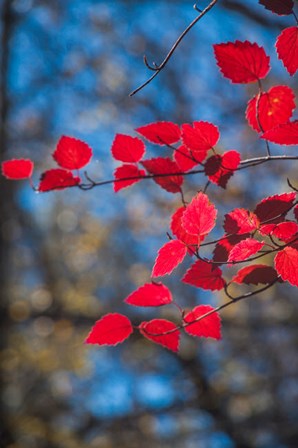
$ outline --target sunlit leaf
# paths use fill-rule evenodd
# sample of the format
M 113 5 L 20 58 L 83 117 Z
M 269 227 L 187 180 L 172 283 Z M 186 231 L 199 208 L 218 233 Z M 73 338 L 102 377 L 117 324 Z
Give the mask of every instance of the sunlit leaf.
M 275 257 L 275 267 L 278 273 L 284 281 L 287 281 L 294 286 L 298 286 L 298 268 L 297 270 L 298 262 L 298 250 L 294 248 L 289 246 L 284 248 L 283 250 L 279 251 Z
M 261 138 L 277 144 L 284 145 L 298 145 L 298 120 L 283 124 L 280 125 L 265 132 L 261 137 Z
M 117 160 L 124 162 L 137 162 L 141 160 L 145 153 L 145 146 L 142 140 L 136 137 L 132 137 L 128 135 L 120 134 L 116 134 L 116 135 L 112 144 L 111 150 L 113 157 Z
M 214 45 L 214 51 L 217 62 L 221 72 L 226 78 L 230 79 L 232 83 L 247 83 L 254 82 L 265 77 L 268 74 L 270 67 L 269 63 L 270 59 L 266 54 L 263 48 L 254 43 L 247 41 L 242 42 L 238 40 L 234 42 L 223 43 Z
M 235 245 L 232 250 L 231 250 L 228 258 L 228 262 L 232 262 L 241 261 L 245 260 L 254 255 L 264 246 L 264 242 L 260 242 L 252 238 L 248 238 L 244 240 Z
M 184 259 L 187 252 L 187 248 L 184 243 L 179 240 L 173 240 L 168 242 L 159 250 L 158 255 L 155 262 L 152 273 L 152 277 L 156 277 L 165 275 L 171 273 Z
M 40 181 L 38 188 L 38 191 L 43 192 L 59 189 L 60 190 L 69 187 L 77 186 L 80 182 L 80 177 L 74 176 L 72 172 L 62 169 L 57 169 L 53 169 L 45 171 L 41 176 Z
M 139 326 L 139 330 L 142 335 L 148 339 L 167 348 L 168 349 L 177 352 L 179 348 L 179 343 L 180 333 L 176 325 L 172 322 L 165 319 L 154 319 L 147 322 L 142 322 Z
M 34 167 L 34 162 L 29 159 L 13 159 L 11 160 L 3 161 L 1 165 L 2 173 L 7 179 L 14 180 L 28 179 L 32 176 Z
M 225 285 L 225 281 L 222 276 L 222 272 L 220 268 L 215 265 L 211 262 L 206 262 L 202 260 L 197 260 L 187 271 L 184 277 L 183 276 L 182 282 L 189 284 L 193 286 L 212 291 L 217 290 L 223 289 Z
M 218 312 L 214 311 L 214 308 L 208 305 L 200 305 L 195 307 L 192 311 L 188 312 L 184 317 L 184 322 L 189 324 L 184 327 L 185 331 L 189 334 L 196 337 L 208 337 L 213 338 L 217 340 L 221 340 L 221 321 Z M 193 321 L 201 317 L 202 318 L 196 322 Z M 206 313 L 211 313 L 205 317 L 203 317 Z
M 212 230 L 215 225 L 216 215 L 217 217 L 217 211 L 215 207 L 209 200 L 208 196 L 200 191 L 192 200 L 190 204 L 186 208 L 183 214 L 182 221 L 182 226 L 184 227 L 185 231 L 193 235 L 197 235 L 201 236 L 208 234 Z
M 71 170 L 79 169 L 83 167 L 88 164 L 92 156 L 92 149 L 84 142 L 78 139 L 72 137 L 66 136 L 62 136 L 59 141 L 56 149 L 52 156 L 59 166 L 66 169 Z
M 205 173 L 209 178 L 210 181 L 222 187 L 222 188 L 226 188 L 227 183 L 230 178 L 239 165 L 240 161 L 240 154 L 236 151 L 232 150 L 227 152 L 222 155 L 214 155 L 207 159 L 205 166 Z
M 291 76 L 295 74 L 298 68 L 298 26 L 293 26 L 288 28 L 284 29 L 278 37 L 276 43 L 276 48 L 279 59 L 282 61 L 286 69 Z
M 95 324 L 92 329 L 85 341 L 85 342 L 89 344 L 108 345 L 116 345 L 122 342 L 129 337 L 133 330 L 132 324 L 129 319 L 125 316 L 121 314 L 117 313 L 111 313 L 104 316 L 99 320 Z
M 170 290 L 166 286 L 161 283 L 146 283 L 128 296 L 125 300 L 126 303 L 130 305 L 147 307 L 150 306 L 156 307 L 161 306 L 168 304 L 172 302 L 172 296 Z
M 169 192 L 173 193 L 177 193 L 181 191 L 181 186 L 184 180 L 182 176 L 178 174 L 174 174 L 181 172 L 177 164 L 169 158 L 156 157 L 152 159 L 141 161 L 142 164 L 149 173 L 157 176 L 152 179 L 164 189 Z
M 144 170 L 140 170 L 136 165 L 130 164 L 125 164 L 115 169 L 114 174 L 114 178 L 118 181 L 114 182 L 114 191 L 117 192 L 122 189 L 134 184 L 140 181 L 145 174 L 146 174 Z
M 152 123 L 138 128 L 135 130 L 149 141 L 156 144 L 162 145 L 175 143 L 179 141 L 181 137 L 180 130 L 179 126 L 177 124 L 170 122 L 163 121 L 159 122 Z

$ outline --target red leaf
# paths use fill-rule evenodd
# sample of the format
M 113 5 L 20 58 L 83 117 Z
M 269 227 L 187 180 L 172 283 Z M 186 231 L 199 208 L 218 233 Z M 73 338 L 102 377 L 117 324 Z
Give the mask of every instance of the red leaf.
M 153 123 L 137 128 L 136 131 L 143 136 L 148 140 L 153 143 L 155 143 L 160 145 L 171 144 L 175 143 L 179 141 L 181 137 L 180 129 L 178 125 L 171 122 L 162 121 Z
M 29 159 L 11 159 L 13 160 L 9 160 L 2 162 L 1 167 L 2 165 L 2 173 L 7 179 L 16 180 L 27 179 L 31 177 L 33 173 L 34 165 L 34 163 Z
M 277 144 L 284 145 L 298 145 L 298 120 L 295 121 L 283 124 L 280 125 L 265 132 L 261 137 L 261 138 Z
M 175 352 L 177 352 L 179 348 L 179 343 L 180 333 L 176 325 L 168 320 L 162 319 L 154 319 L 147 322 L 142 322 L 139 326 L 139 330 L 142 335 L 148 339 L 169 349 Z
M 221 339 L 221 323 L 219 313 L 215 312 L 214 308 L 208 305 L 199 305 L 191 311 L 184 316 L 184 322 L 189 323 L 194 321 L 201 317 L 201 319 L 195 322 L 184 327 L 185 331 L 189 334 L 193 336 L 200 337 L 208 337 L 213 338 L 219 340 Z M 211 313 L 205 317 L 204 317 L 207 313 Z
M 146 175 L 145 171 L 143 170 L 138 169 L 136 165 L 129 164 L 125 164 L 115 169 L 117 170 L 114 171 L 114 176 L 117 181 L 118 182 L 114 182 L 114 191 L 117 192 L 122 189 L 134 184 L 142 180 L 142 177 Z M 119 181 L 121 180 L 119 179 L 125 179 L 123 180 Z M 127 179 L 127 178 L 131 178 L 132 179 Z
M 259 220 L 257 216 L 253 213 L 245 209 L 236 208 L 231 212 L 225 215 L 225 220 L 223 226 L 227 234 L 239 234 L 237 235 L 245 234 L 253 232 L 258 228 L 259 224 Z
M 255 254 L 264 246 L 264 242 L 260 242 L 252 238 L 248 238 L 244 240 L 235 245 L 231 251 L 228 258 L 228 262 L 242 261 L 247 259 L 251 256 Z
M 226 237 L 222 239 L 217 243 L 213 252 L 213 261 L 217 263 L 224 263 L 228 260 L 229 254 L 233 247 L 241 241 L 247 238 L 248 234 L 243 234 L 241 235 L 231 235 Z
M 225 281 L 222 277 L 222 273 L 221 269 L 212 264 L 212 262 L 206 262 L 201 260 L 197 260 L 187 271 L 185 275 L 182 280 L 182 282 L 207 290 L 211 290 L 211 291 L 223 289 L 225 285 Z
M 182 219 L 182 226 L 184 227 L 185 231 L 193 235 L 197 235 L 201 236 L 206 235 L 212 230 L 215 225 L 216 215 L 217 217 L 217 211 L 214 206 L 209 200 L 208 196 L 200 191 L 192 200 L 190 204 L 186 208 L 183 214 Z
M 264 199 L 259 203 L 258 203 L 254 212 L 257 216 L 261 223 L 268 223 L 266 222 L 274 223 L 278 223 L 284 220 L 283 216 L 284 216 L 291 207 L 296 197 L 296 192 L 290 192 L 272 196 Z
M 182 172 L 187 171 L 191 169 L 199 163 L 193 158 L 193 157 L 189 149 L 185 145 L 181 145 L 174 153 L 174 159 L 177 164 L 181 170 Z
M 176 237 L 186 245 L 189 246 L 193 246 L 193 251 L 194 249 L 195 250 L 199 243 L 199 239 L 198 236 L 192 235 L 186 232 L 182 225 L 182 218 L 184 213 L 186 209 L 186 207 L 181 207 L 176 210 L 172 217 L 171 224 L 171 230 Z M 193 254 L 192 250 L 190 250 L 189 253 Z M 200 238 L 200 241 L 202 241 L 202 238 Z
M 187 248 L 184 243 L 179 240 L 173 240 L 168 242 L 159 250 L 158 255 L 155 262 L 152 273 L 152 277 L 165 276 L 163 275 L 170 274 L 183 260 L 187 252 Z
M 268 224 L 263 226 L 260 230 L 261 233 L 264 234 L 272 235 L 284 241 L 286 241 L 293 237 L 298 231 L 298 224 L 294 222 L 288 221 L 284 222 L 282 222 L 278 224 Z
M 249 101 L 246 111 L 246 117 L 251 127 L 258 132 L 263 132 L 275 127 L 286 122 L 290 119 L 295 108 L 295 96 L 293 90 L 287 86 L 275 86 L 268 91 L 256 96 Z
M 298 262 L 298 250 L 292 247 L 285 247 L 282 251 L 278 252 L 275 258 L 275 267 L 278 273 L 284 281 L 287 281 L 294 286 L 298 286 L 298 268 L 297 270 Z
M 215 155 L 208 158 L 205 164 L 205 172 L 209 179 L 209 180 L 223 188 L 225 188 L 229 179 L 234 173 L 238 166 L 240 162 L 240 154 L 236 151 L 232 150 L 227 152 L 222 155 Z
M 129 319 L 125 316 L 121 314 L 117 313 L 111 313 L 104 316 L 99 320 L 95 324 L 92 329 L 85 341 L 85 342 L 89 344 L 110 345 L 116 345 L 122 342 L 129 337 L 133 330 L 132 324 Z
M 193 122 L 193 127 L 189 124 L 182 124 L 182 138 L 183 142 L 190 150 L 192 155 L 197 162 L 202 162 L 206 158 L 208 150 L 214 147 L 217 143 L 220 135 L 217 126 L 208 122 L 201 121 L 197 122 Z
M 232 83 L 245 83 L 254 82 L 265 77 L 269 71 L 270 67 L 269 63 L 270 59 L 266 54 L 263 47 L 259 47 L 256 43 L 252 43 L 247 41 L 242 42 L 238 40 L 234 42 L 223 43 L 214 45 L 214 49 L 216 60 L 221 72 L 226 78 L 230 79 Z
M 52 169 L 41 174 L 40 183 L 37 191 L 44 192 L 57 189 L 62 189 L 80 184 L 80 178 L 73 175 L 72 172 L 62 169 Z
M 288 15 L 292 13 L 293 8 L 294 4 L 293 5 L 293 0 L 259 0 L 259 3 L 264 6 L 265 6 L 265 8 L 279 15 Z
M 137 162 L 141 160 L 145 153 L 145 146 L 142 140 L 136 137 L 132 137 L 128 135 L 120 134 L 116 134 L 116 135 L 112 144 L 111 150 L 113 157 L 117 160 L 124 162 Z
M 169 192 L 176 193 L 181 192 L 181 186 L 184 180 L 182 176 L 175 174 L 180 172 L 178 165 L 173 161 L 169 158 L 158 157 L 153 159 L 147 160 L 141 162 L 142 164 L 149 173 L 155 175 L 162 175 L 159 177 L 154 177 L 153 180 L 164 189 Z
M 161 283 L 157 284 L 158 283 L 147 283 L 142 286 L 128 296 L 125 300 L 126 303 L 130 305 L 147 307 L 150 306 L 156 307 L 161 306 L 168 304 L 172 302 L 172 296 L 170 290 L 166 286 Z
M 248 284 L 246 285 L 252 284 L 256 285 L 261 284 L 268 284 L 272 282 L 277 279 L 277 273 L 273 267 L 262 264 L 256 264 L 254 265 L 247 266 L 243 268 L 232 278 L 232 282 L 240 284 Z
M 92 156 L 92 149 L 84 142 L 75 138 L 67 136 L 62 136 L 59 141 L 56 149 L 52 156 L 59 166 L 66 169 L 72 170 L 79 169 L 83 167 L 88 164 Z
M 288 28 L 284 29 L 278 37 L 276 43 L 276 48 L 279 59 L 281 59 L 286 69 L 291 76 L 295 74 L 298 68 L 298 26 L 293 26 Z

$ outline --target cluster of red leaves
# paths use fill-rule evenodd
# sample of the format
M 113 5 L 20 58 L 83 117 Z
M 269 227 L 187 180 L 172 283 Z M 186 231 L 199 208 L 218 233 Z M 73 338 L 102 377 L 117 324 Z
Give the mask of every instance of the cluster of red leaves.
M 137 327 L 123 314 L 109 313 L 96 322 L 85 341 L 90 344 L 115 345 L 127 339 L 135 329 L 146 338 L 173 351 L 178 351 L 181 332 L 197 337 L 221 338 L 220 309 L 225 306 L 214 308 L 209 305 L 199 305 L 190 310 L 181 308 L 174 300 L 168 287 L 153 279 L 171 274 L 187 257 L 195 259 L 182 277 L 181 281 L 194 287 L 212 291 L 224 291 L 232 304 L 246 295 L 233 298 L 228 290 L 231 284 L 252 285 L 263 285 L 261 291 L 277 282 L 288 282 L 298 288 L 298 208 L 295 190 L 265 198 L 251 211 L 244 208 L 237 208 L 225 215 L 223 226 L 224 234 L 214 242 L 205 242 L 215 225 L 217 214 L 216 207 L 203 192 L 197 193 L 191 202 L 178 208 L 171 217 L 170 225 L 171 237 L 159 250 L 151 274 L 151 283 L 146 283 L 130 294 L 124 301 L 128 305 L 139 307 L 159 307 L 173 304 L 181 311 L 177 322 L 159 318 L 141 322 Z M 204 173 L 211 182 L 225 189 L 229 179 L 240 166 L 240 155 L 236 150 L 230 150 L 221 154 L 216 149 L 220 136 L 218 127 L 207 121 L 197 121 L 180 125 L 171 122 L 161 121 L 136 128 L 139 137 L 116 133 L 111 149 L 112 157 L 122 164 L 115 169 L 113 183 L 115 192 L 132 185 L 145 178 L 151 178 L 162 188 L 171 193 L 180 193 L 187 173 Z M 250 41 L 236 41 L 214 45 L 215 58 L 221 73 L 233 83 L 243 84 L 257 82 L 259 86 L 259 92 L 247 102 L 246 117 L 249 126 L 264 140 L 282 145 L 298 145 L 298 120 L 292 120 L 295 104 L 295 97 L 292 89 L 284 85 L 273 86 L 267 91 L 261 90 L 261 81 L 270 72 L 270 59 L 263 48 Z M 82 185 L 80 177 L 72 172 L 85 167 L 92 159 L 92 150 L 87 144 L 72 137 L 62 136 L 52 156 L 59 168 L 47 170 L 42 174 L 37 190 L 41 192 Z M 276 41 L 276 52 L 290 76 L 294 76 L 298 68 L 298 29 L 296 25 L 282 30 Z M 2 162 L 2 173 L 8 180 L 31 179 L 34 165 L 30 159 L 15 159 Z M 280 15 L 293 14 L 293 0 L 259 0 L 260 4 L 273 13 Z M 171 154 L 152 158 L 145 158 L 147 150 L 145 142 L 156 145 Z M 211 258 L 201 257 L 201 246 L 215 245 Z M 264 256 L 272 257 L 272 266 L 253 262 Z M 230 271 L 242 263 L 247 264 L 235 273 Z M 90 188 L 102 184 L 91 181 Z
M 198 288 L 211 291 L 219 291 L 227 288 L 233 283 L 251 285 L 270 285 L 278 281 L 287 281 L 298 288 L 298 226 L 296 192 L 290 192 L 266 198 L 257 204 L 253 212 L 245 209 L 236 209 L 225 215 L 224 226 L 225 234 L 216 243 L 212 259 L 201 258 L 199 254 L 200 244 L 214 227 L 217 213 L 215 206 L 210 202 L 206 194 L 199 192 L 188 205 L 175 212 L 171 220 L 171 229 L 176 238 L 169 241 L 158 252 L 152 272 L 152 277 L 160 277 L 171 273 L 188 255 L 198 258 L 186 272 L 181 281 Z M 200 305 L 191 310 L 181 310 L 181 319 L 178 324 L 165 319 L 155 319 L 143 322 L 136 327 L 143 336 L 173 351 L 178 351 L 181 329 L 192 336 L 220 339 L 220 319 L 218 310 L 208 305 Z M 133 331 L 132 323 L 126 316 L 117 314 L 108 314 L 95 324 L 86 340 L 86 343 L 114 345 L 126 339 Z M 158 307 L 174 303 L 171 292 L 164 284 L 153 282 L 142 285 L 124 300 L 129 306 Z M 232 265 L 255 260 L 271 253 L 274 257 L 274 267 L 263 264 L 251 264 L 242 268 L 228 281 L 223 277 L 223 273 L 219 265 L 225 265 L 228 269 Z M 295 220 L 287 218 L 293 208 Z

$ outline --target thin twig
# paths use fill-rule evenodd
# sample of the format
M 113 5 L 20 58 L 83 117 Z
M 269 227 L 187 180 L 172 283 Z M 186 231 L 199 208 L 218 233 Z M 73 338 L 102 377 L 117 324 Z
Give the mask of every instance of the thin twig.
M 216 4 L 218 0 L 212 0 L 209 4 L 189 25 L 181 34 L 173 45 L 161 64 L 157 65 L 156 63 L 153 63 L 154 66 L 150 66 L 146 56 L 144 56 L 144 62 L 148 69 L 153 70 L 154 74 L 145 82 L 129 94 L 130 97 L 134 95 L 150 83 L 160 72 L 164 68 L 178 46 L 185 36 L 191 29 L 206 13 L 210 11 L 212 7 Z

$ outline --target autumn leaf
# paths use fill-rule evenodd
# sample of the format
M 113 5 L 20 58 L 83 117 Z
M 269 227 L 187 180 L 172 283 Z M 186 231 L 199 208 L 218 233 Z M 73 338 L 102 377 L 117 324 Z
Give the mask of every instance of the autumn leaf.
M 222 187 L 222 188 L 226 188 L 227 183 L 230 178 L 239 165 L 240 161 L 240 154 L 236 151 L 233 150 L 226 152 L 222 155 L 214 155 L 207 159 L 205 166 L 205 173 L 209 178 L 210 181 Z
M 285 123 L 290 119 L 295 108 L 295 96 L 293 90 L 287 86 L 276 86 L 271 88 L 268 92 L 264 92 L 256 96 L 249 101 L 246 111 L 246 117 L 251 127 L 258 132 L 263 132 Z
M 2 173 L 7 179 L 14 180 L 28 179 L 32 176 L 34 167 L 34 163 L 29 159 L 13 159 L 11 160 L 3 161 L 1 165 L 2 169 Z
M 269 63 L 270 59 L 266 54 L 263 48 L 254 43 L 247 41 L 242 42 L 237 40 L 232 42 L 217 44 L 213 46 L 216 60 L 222 74 L 233 83 L 246 83 L 255 82 L 263 78 L 268 74 L 270 67 Z
M 45 171 L 41 176 L 40 181 L 38 188 L 38 191 L 45 192 L 58 189 L 60 190 L 68 187 L 72 187 L 78 185 L 81 181 L 79 177 L 74 176 L 72 172 L 62 169 L 53 169 Z
M 178 142 L 181 138 L 179 125 L 171 122 L 162 121 L 153 123 L 138 128 L 135 130 L 149 141 L 156 144 L 160 145 L 171 144 Z
M 131 163 L 135 163 L 141 160 L 145 153 L 145 146 L 142 140 L 136 137 L 132 137 L 128 135 L 120 134 L 116 134 L 116 135 L 112 144 L 111 151 L 114 158 L 119 161 Z
M 140 181 L 146 174 L 144 170 L 140 170 L 136 165 L 130 164 L 125 164 L 115 169 L 114 173 L 114 177 L 117 181 L 114 182 L 114 191 L 117 192 Z
M 66 169 L 71 170 L 79 169 L 83 167 L 88 164 L 92 156 L 92 149 L 84 142 L 78 139 L 72 137 L 66 136 L 62 136 L 59 141 L 56 149 L 52 156 L 59 166 Z
M 197 260 L 187 271 L 183 278 L 182 277 L 182 282 L 207 290 L 211 290 L 211 291 L 223 289 L 225 285 L 225 281 L 222 276 L 222 272 L 220 268 L 216 266 L 211 262 L 206 262 L 202 260 Z
M 247 266 L 239 270 L 237 274 L 232 278 L 231 282 L 242 284 L 247 284 L 247 285 L 251 284 L 255 285 L 262 284 L 268 284 L 272 282 L 277 279 L 277 275 L 276 271 L 273 267 L 262 264 L 256 264 L 254 265 Z
M 156 176 L 152 179 L 164 189 L 169 192 L 173 193 L 177 193 L 181 191 L 181 185 L 183 184 L 184 178 L 179 174 L 174 174 L 180 172 L 178 165 L 172 160 L 169 158 L 158 157 L 147 160 L 142 161 L 141 163 L 149 173 Z
M 264 245 L 264 242 L 260 242 L 256 240 L 253 238 L 248 238 L 244 240 L 235 245 L 232 250 L 231 250 L 228 258 L 228 262 L 233 263 L 233 262 L 242 261 L 247 259 L 251 256 L 256 254 Z
M 219 313 L 215 312 L 214 308 L 208 305 L 200 305 L 195 307 L 192 311 L 188 312 L 184 317 L 184 322 L 189 325 L 184 326 L 185 331 L 192 336 L 199 337 L 208 337 L 213 338 L 217 340 L 221 340 L 221 323 Z M 196 322 L 194 321 L 202 316 L 202 318 Z M 203 316 L 209 313 L 212 313 L 204 317 Z
M 284 217 L 291 207 L 295 200 L 296 196 L 296 192 L 289 192 L 276 195 L 265 198 L 260 202 L 257 205 L 254 211 L 255 214 L 261 223 L 278 223 L 284 220 Z
M 278 37 L 276 43 L 276 48 L 279 59 L 283 62 L 283 64 L 290 75 L 293 76 L 296 72 L 298 68 L 298 26 L 293 26 L 288 28 L 284 29 Z
M 264 6 L 265 6 L 265 8 L 279 15 L 288 15 L 292 13 L 294 4 L 292 0 L 259 0 L 259 3 Z
M 284 124 L 282 124 L 267 131 L 261 136 L 261 138 L 277 144 L 284 145 L 298 145 L 298 120 Z
M 257 216 L 253 213 L 248 210 L 240 208 L 238 208 L 225 215 L 224 222 L 223 226 L 227 234 L 239 234 L 237 235 L 245 234 L 253 232 L 258 228 L 259 224 L 259 220 Z
M 200 191 L 192 200 L 190 204 L 186 208 L 183 214 L 181 222 L 186 232 L 193 235 L 204 236 L 208 234 L 212 230 L 215 225 L 216 215 L 217 217 L 217 211 L 215 207 L 209 200 L 208 196 Z
M 126 303 L 130 305 L 147 307 L 150 306 L 156 307 L 161 306 L 168 304 L 172 302 L 172 296 L 170 290 L 166 286 L 161 283 L 146 283 L 128 296 L 125 300 L 125 304 Z
M 298 250 L 294 248 L 289 246 L 278 252 L 276 256 L 274 261 L 275 263 L 275 267 L 278 273 L 284 281 L 287 281 L 294 286 L 298 287 L 298 268 L 297 270 L 298 262 Z
M 99 320 L 95 324 L 92 329 L 85 341 L 87 344 L 110 345 L 116 345 L 122 342 L 129 337 L 133 330 L 132 324 L 129 319 L 125 316 L 121 314 L 117 313 L 111 313 L 104 316 Z
M 154 319 L 147 322 L 142 322 L 139 326 L 139 330 L 142 335 L 148 339 L 167 348 L 168 349 L 177 352 L 179 348 L 179 343 L 180 333 L 176 325 L 172 322 L 165 319 Z
M 220 135 L 217 126 L 211 123 L 202 121 L 194 121 L 193 125 L 187 124 L 182 124 L 182 139 L 185 146 L 189 148 L 194 159 L 198 162 L 202 162 L 207 156 L 207 152 L 217 144 Z
M 158 255 L 155 262 L 152 273 L 152 277 L 156 277 L 165 275 L 171 273 L 184 259 L 187 252 L 187 248 L 184 243 L 179 240 L 173 240 L 168 242 L 159 250 Z

